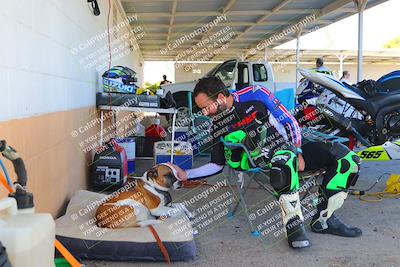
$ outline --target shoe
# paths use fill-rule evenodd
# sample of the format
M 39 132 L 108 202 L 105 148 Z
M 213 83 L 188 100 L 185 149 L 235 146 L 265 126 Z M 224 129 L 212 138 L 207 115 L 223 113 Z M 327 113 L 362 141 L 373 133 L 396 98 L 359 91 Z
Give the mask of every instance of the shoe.
M 307 236 L 303 223 L 298 216 L 294 217 L 294 218 L 290 219 L 286 225 L 287 236 L 289 245 L 292 248 L 303 248 L 310 247 L 311 243 L 308 237 Z
M 311 230 L 316 233 L 330 234 L 345 237 L 358 237 L 362 235 L 362 230 L 356 227 L 349 226 L 342 222 L 339 218 L 334 215 L 336 214 L 332 214 L 332 216 L 326 221 L 328 226 L 328 228 L 324 229 L 323 228 L 321 224 L 318 220 L 318 218 L 314 217 L 311 226 Z

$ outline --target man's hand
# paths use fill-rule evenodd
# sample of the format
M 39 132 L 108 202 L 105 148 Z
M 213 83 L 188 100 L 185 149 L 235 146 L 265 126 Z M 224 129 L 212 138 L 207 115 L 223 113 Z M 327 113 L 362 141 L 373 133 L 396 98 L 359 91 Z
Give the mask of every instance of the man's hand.
M 176 169 L 178 177 L 175 177 L 180 181 L 184 181 L 188 180 L 187 174 L 185 170 L 181 169 L 180 167 L 169 162 L 168 165 L 169 165 Z
M 300 172 L 304 171 L 305 167 L 305 162 L 303 156 L 302 158 L 302 154 L 298 154 L 298 171 Z

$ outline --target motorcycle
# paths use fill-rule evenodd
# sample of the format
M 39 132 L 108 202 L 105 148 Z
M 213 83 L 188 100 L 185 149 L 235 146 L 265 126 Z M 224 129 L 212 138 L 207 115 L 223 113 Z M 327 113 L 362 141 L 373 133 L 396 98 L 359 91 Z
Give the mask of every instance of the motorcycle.
M 384 76 L 376 82 L 371 80 L 361 82 L 355 86 L 339 81 L 333 76 L 304 69 L 298 69 L 300 73 L 304 78 L 297 90 L 299 104 L 304 107 L 296 116 L 302 126 L 310 127 L 329 134 L 345 136 L 353 135 L 357 141 L 368 147 L 376 145 L 380 145 L 388 141 L 396 140 L 400 138 L 400 71 L 393 72 Z

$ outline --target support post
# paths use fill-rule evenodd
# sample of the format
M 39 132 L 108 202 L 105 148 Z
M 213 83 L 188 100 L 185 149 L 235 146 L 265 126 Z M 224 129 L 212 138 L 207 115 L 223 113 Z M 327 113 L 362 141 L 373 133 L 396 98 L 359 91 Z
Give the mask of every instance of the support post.
M 339 77 L 341 77 L 342 73 L 343 75 L 344 67 L 344 61 L 347 57 L 346 55 L 340 54 L 341 55 L 336 55 L 336 56 L 338 59 L 340 64 L 339 67 Z
M 358 58 L 357 79 L 358 83 L 362 80 L 363 76 L 363 65 L 362 67 L 363 61 L 363 14 L 366 7 L 367 1 L 368 0 L 354 0 L 355 3 L 358 9 Z
M 299 76 L 298 69 L 300 66 L 300 38 L 302 31 L 302 27 L 300 27 L 296 33 L 296 69 L 295 71 L 296 75 L 295 80 L 296 78 L 296 91 L 299 85 Z

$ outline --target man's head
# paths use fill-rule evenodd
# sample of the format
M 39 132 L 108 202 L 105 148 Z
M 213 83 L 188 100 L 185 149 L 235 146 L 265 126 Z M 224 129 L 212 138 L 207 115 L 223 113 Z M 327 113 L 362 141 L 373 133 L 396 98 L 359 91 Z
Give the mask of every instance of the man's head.
M 316 61 L 316 65 L 317 69 L 318 67 L 322 67 L 324 64 L 324 60 L 321 58 L 317 58 Z
M 343 78 L 346 79 L 350 79 L 350 72 L 346 70 L 344 71 L 343 72 Z
M 163 75 L 163 80 L 166 80 L 167 78 L 167 76 L 165 75 Z
M 200 79 L 196 85 L 193 94 L 194 99 L 196 104 L 202 111 L 205 116 L 209 116 L 211 117 L 227 109 L 227 101 L 230 94 L 224 83 L 220 79 L 213 76 Z

